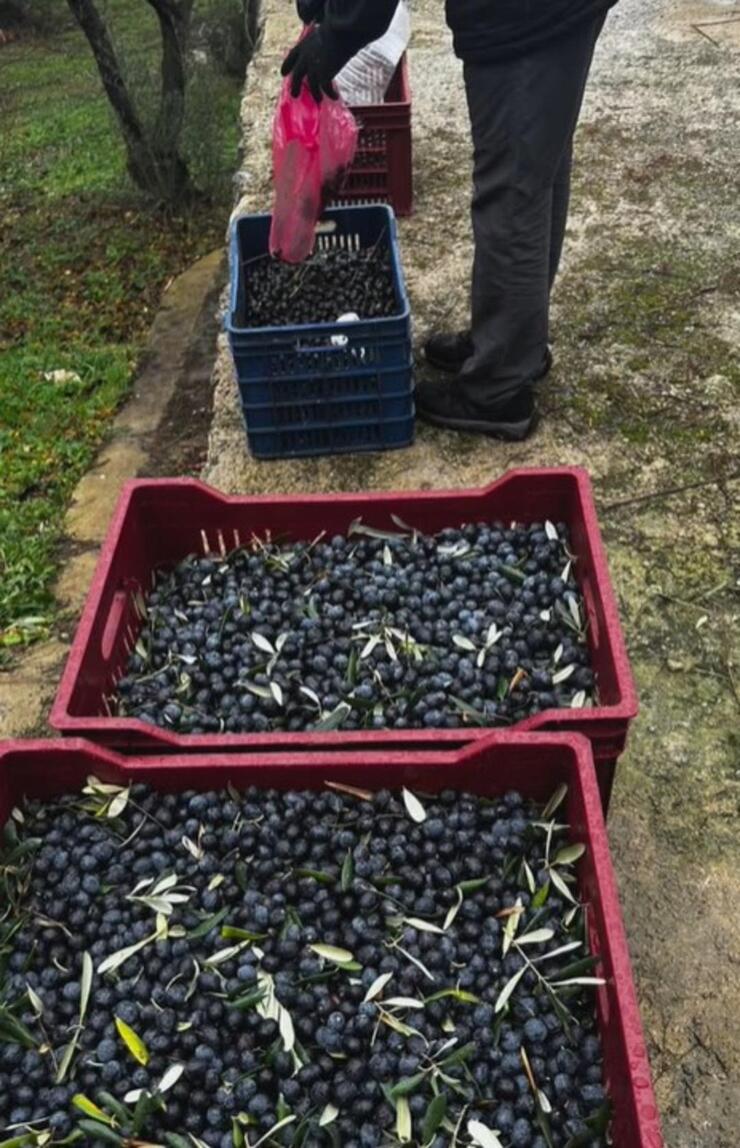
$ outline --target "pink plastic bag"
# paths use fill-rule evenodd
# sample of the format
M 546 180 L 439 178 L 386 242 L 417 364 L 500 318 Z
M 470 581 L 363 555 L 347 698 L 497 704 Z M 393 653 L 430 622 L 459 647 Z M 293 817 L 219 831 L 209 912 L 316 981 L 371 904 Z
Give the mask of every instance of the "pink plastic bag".
M 351 112 L 341 101 L 325 97 L 320 104 L 316 103 L 305 81 L 298 98 L 293 98 L 290 91 L 291 79 L 289 75 L 283 83 L 275 114 L 273 128 L 273 169 L 275 192 L 270 238 L 270 253 L 290 263 L 303 262 L 314 248 L 315 228 L 323 207 L 354 158 L 358 136 L 358 126 Z

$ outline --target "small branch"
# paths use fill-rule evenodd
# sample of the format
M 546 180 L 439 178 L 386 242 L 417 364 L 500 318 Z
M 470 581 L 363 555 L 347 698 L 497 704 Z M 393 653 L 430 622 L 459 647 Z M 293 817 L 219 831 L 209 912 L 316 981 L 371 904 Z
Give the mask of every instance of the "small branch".
M 690 491 L 709 488 L 740 479 L 740 471 L 730 475 L 680 486 L 670 487 L 660 491 L 656 491 L 604 504 L 600 508 L 603 514 L 620 508 L 635 505 L 640 503 L 656 501 Z

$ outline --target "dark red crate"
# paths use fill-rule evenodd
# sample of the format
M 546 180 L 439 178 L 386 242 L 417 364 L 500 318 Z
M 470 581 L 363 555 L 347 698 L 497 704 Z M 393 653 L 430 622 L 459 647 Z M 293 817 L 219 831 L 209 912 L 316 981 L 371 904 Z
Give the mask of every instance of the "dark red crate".
M 409 76 L 408 57 L 404 53 L 391 82 L 384 103 L 375 105 L 358 105 L 351 108 L 360 128 L 357 152 L 354 160 L 335 199 L 338 204 L 383 202 L 391 205 L 397 216 L 409 216 L 413 209 L 413 184 L 411 118 L 411 94 Z
M 81 740 L 10 742 L 0 745 L 0 827 L 6 822 L 12 808 L 23 796 L 48 797 L 80 789 L 90 773 L 107 782 L 144 781 L 163 792 L 194 788 L 221 788 L 229 782 L 238 787 L 317 788 L 329 780 L 371 789 L 406 786 L 431 793 L 448 787 L 490 796 L 515 787 L 526 796 L 544 802 L 562 781 L 568 785 L 565 814 L 573 839 L 586 844 L 588 850 L 577 865 L 581 899 L 588 904 L 590 950 L 602 960 L 596 972 L 608 982 L 596 990 L 597 1013 L 604 1047 L 605 1082 L 614 1104 L 613 1148 L 664 1148 L 613 869 L 590 748 L 585 738 L 573 735 L 497 732 L 455 754 L 389 750 L 382 758 L 368 753 L 251 755 L 192 755 L 145 759 L 126 758 Z
M 455 748 L 487 733 L 479 729 L 201 735 L 182 735 L 129 718 L 111 717 L 110 699 L 141 625 L 135 599 L 138 592 L 147 593 L 158 570 L 199 551 L 225 552 L 248 541 L 254 535 L 310 540 L 322 531 L 345 533 L 356 518 L 373 527 L 395 529 L 393 514 L 425 533 L 472 521 L 563 521 L 568 523 L 587 615 L 592 665 L 597 675 L 600 704 L 592 709 L 552 709 L 520 723 L 518 729 L 557 729 L 584 733 L 592 742 L 606 806 L 617 759 L 625 746 L 629 723 L 637 711 L 637 700 L 603 548 L 587 472 L 574 468 L 513 470 L 488 487 L 472 490 L 295 496 L 227 497 L 194 479 L 134 480 L 124 487 L 107 536 L 51 714 L 51 726 L 64 735 L 84 736 L 126 752 L 185 752 L 362 747 L 382 750 L 393 746 Z

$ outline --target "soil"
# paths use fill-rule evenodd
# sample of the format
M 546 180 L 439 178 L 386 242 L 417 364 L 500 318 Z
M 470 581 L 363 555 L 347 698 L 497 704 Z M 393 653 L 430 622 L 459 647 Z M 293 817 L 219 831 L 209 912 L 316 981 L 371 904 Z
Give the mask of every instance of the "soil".
M 667 1148 L 736 1148 L 740 1117 L 740 961 L 738 798 L 740 794 L 740 668 L 737 556 L 740 551 L 738 393 L 740 378 L 740 227 L 736 162 L 740 116 L 740 2 L 622 0 L 611 13 L 597 53 L 578 140 L 574 201 L 565 261 L 554 299 L 553 330 L 556 369 L 541 390 L 543 427 L 525 444 L 507 445 L 420 427 L 413 449 L 378 455 L 261 464 L 248 456 L 228 350 L 222 340 L 206 480 L 227 491 L 249 493 L 448 487 L 483 484 L 512 466 L 581 464 L 590 470 L 643 709 L 619 768 L 610 818 L 610 831 Z M 437 0 L 418 0 L 413 7 L 412 81 L 416 211 L 398 225 L 418 344 L 431 329 L 465 324 L 471 249 L 468 215 L 470 146 L 461 78 Z M 291 7 L 269 0 L 265 43 L 246 90 L 243 115 L 245 157 L 240 210 L 270 210 L 270 123 L 279 85 L 277 66 L 296 31 Z

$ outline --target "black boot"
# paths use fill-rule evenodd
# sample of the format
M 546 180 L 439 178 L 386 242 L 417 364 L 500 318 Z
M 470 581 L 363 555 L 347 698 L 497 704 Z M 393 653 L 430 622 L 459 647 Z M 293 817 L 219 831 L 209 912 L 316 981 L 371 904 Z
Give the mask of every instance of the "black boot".
M 478 433 L 510 441 L 519 441 L 525 439 L 537 425 L 538 417 L 533 391 L 530 386 L 523 387 L 499 404 L 482 407 L 472 402 L 456 387 L 452 387 L 443 381 L 423 380 L 416 385 L 415 397 L 417 414 L 423 420 L 434 425 L 456 430 Z
M 424 345 L 424 354 L 428 363 L 437 369 L 451 373 L 458 373 L 473 352 L 472 338 L 469 331 L 452 333 L 442 333 L 431 335 Z M 548 375 L 553 365 L 552 351 L 548 345 L 541 367 L 535 375 L 533 381 L 540 381 Z

